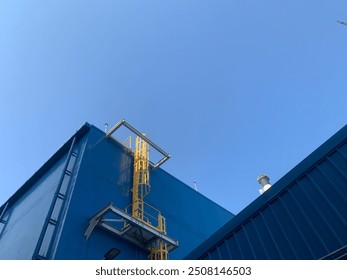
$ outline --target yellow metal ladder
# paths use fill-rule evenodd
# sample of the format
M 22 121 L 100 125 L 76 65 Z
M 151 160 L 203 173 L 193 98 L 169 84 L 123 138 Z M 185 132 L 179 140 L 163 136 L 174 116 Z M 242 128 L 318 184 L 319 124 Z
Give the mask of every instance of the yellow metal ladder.
M 140 137 L 136 137 L 134 160 L 133 186 L 132 189 L 132 216 L 137 219 L 145 223 L 160 232 L 166 234 L 166 219 L 161 215 L 160 211 L 145 202 L 144 199 L 150 192 L 149 173 L 149 150 L 148 143 Z M 168 259 L 168 249 L 167 244 L 161 239 L 153 241 L 149 248 L 150 252 L 149 259 L 156 260 L 164 260 Z

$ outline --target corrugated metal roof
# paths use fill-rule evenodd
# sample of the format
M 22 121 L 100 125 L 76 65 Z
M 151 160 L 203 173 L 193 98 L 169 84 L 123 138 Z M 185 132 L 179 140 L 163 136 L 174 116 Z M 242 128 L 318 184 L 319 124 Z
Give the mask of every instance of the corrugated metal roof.
M 347 244 L 347 126 L 345 126 L 270 188 L 242 211 L 195 250 L 188 255 L 185 259 L 317 259 L 331 257 L 333 252 L 340 252 Z

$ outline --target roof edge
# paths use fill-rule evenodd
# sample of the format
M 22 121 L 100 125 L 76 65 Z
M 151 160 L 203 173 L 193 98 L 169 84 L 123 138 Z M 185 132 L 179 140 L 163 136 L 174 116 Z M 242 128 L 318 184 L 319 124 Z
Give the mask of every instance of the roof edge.
M 273 184 L 271 188 L 257 198 L 242 210 L 233 218 L 202 243 L 194 250 L 184 257 L 183 259 L 198 259 L 207 253 L 210 249 L 218 246 L 221 242 L 255 215 L 271 201 L 275 199 L 279 196 L 289 187 L 313 168 L 326 157 L 347 142 L 347 125 L 346 125 L 338 131 L 316 149 L 293 168 L 275 183 Z
M 20 197 L 26 192 L 50 169 L 64 154 L 68 152 L 69 149 L 74 138 L 76 137 L 76 140 L 80 140 L 83 136 L 87 134 L 90 129 L 91 129 L 92 125 L 86 122 L 83 126 L 72 135 L 67 142 L 66 142 L 46 161 L 27 181 L 11 196 L 4 203 L 0 208 L 0 212 L 1 214 L 6 204 L 9 206 L 12 204 Z

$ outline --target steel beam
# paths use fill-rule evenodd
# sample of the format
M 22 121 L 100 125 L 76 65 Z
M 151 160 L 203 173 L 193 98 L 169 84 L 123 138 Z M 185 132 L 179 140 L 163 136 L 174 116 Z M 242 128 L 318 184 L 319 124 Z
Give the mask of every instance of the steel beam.
M 151 165 L 154 169 L 158 167 L 170 158 L 170 154 L 169 154 L 162 149 L 152 141 L 132 126 L 123 119 L 122 119 L 109 130 L 106 133 L 106 138 L 108 138 L 118 129 L 123 125 L 136 135 L 142 139 L 161 154 L 163 155 L 163 158 L 158 161 L 157 163 Z

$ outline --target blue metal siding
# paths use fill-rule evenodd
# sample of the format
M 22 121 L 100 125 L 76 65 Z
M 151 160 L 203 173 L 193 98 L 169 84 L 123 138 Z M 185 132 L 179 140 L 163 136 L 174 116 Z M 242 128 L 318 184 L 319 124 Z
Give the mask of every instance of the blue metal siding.
M 186 259 L 320 259 L 347 245 L 347 125 L 269 189 L 195 250 L 188 255 Z
M 156 169 L 151 175 L 151 181 L 152 191 L 147 200 L 149 204 L 153 205 L 155 208 L 160 209 L 167 222 L 167 227 L 168 235 L 178 240 L 181 245 L 170 254 L 170 259 L 181 259 L 193 249 L 205 240 L 212 234 L 233 217 L 233 215 L 201 194 L 161 169 Z
M 61 158 L 50 170 L 13 204 L 9 206 L 6 210 L 4 219 L 6 220 L 0 239 L 0 259 L 31 259 L 46 218 L 47 212 L 51 204 L 60 177 L 62 172 L 64 162 L 64 158 Z
M 72 173 L 76 163 L 76 158 L 73 160 L 69 160 L 66 171 L 67 158 L 68 152 L 74 139 L 80 140 L 90 129 L 90 124 L 85 124 L 82 128 L 59 149 L 27 182 L 12 195 L 5 204 L 0 207 L 0 259 L 30 259 L 35 258 L 38 249 L 42 251 L 46 251 L 52 248 L 54 231 L 47 229 L 48 234 L 45 234 L 45 229 L 50 217 L 53 221 L 57 221 L 57 230 L 61 225 L 58 220 L 60 214 L 64 209 L 60 199 L 56 199 L 58 188 L 60 197 L 65 197 L 69 188 L 70 183 L 74 182 L 75 178 Z M 72 152 L 76 153 L 80 146 L 78 143 Z M 51 208 L 52 214 L 48 217 Z

